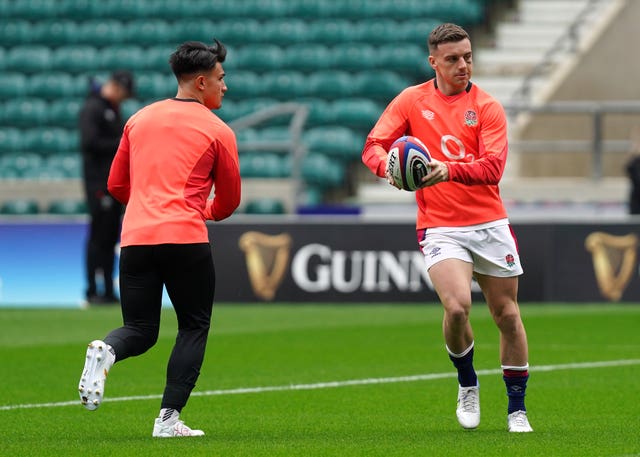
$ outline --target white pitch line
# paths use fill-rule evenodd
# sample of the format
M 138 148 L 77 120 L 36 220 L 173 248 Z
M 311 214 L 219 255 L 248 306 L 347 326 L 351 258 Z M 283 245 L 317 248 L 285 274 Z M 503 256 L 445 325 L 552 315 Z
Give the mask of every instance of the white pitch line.
M 215 396 L 260 393 L 303 390 L 313 390 L 363 385 L 382 384 L 423 381 L 457 377 L 457 372 L 446 372 L 444 373 L 436 373 L 394 377 L 374 378 L 324 382 L 305 384 L 298 384 L 213 390 L 192 392 L 191 396 Z M 528 369 L 532 372 L 544 372 L 581 369 L 613 367 L 636 365 L 640 365 L 640 359 L 625 359 L 620 360 L 533 366 Z M 0 406 L 0 411 L 6 411 L 22 409 L 48 408 L 79 405 L 79 400 L 72 401 Z M 107 398 L 103 402 L 118 402 L 142 400 L 161 399 L 162 395 L 148 395 Z M 477 376 L 501 374 L 501 369 L 476 370 Z

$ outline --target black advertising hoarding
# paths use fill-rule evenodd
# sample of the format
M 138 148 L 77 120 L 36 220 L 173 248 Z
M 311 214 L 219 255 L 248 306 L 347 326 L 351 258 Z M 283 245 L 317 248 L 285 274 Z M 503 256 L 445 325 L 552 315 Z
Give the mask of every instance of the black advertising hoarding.
M 369 222 L 348 218 L 337 220 L 294 220 L 281 222 L 270 218 L 253 218 L 248 222 L 232 221 L 209 224 L 216 268 L 216 300 L 222 302 L 432 302 L 438 299 L 431 287 L 417 243 L 415 231 L 411 222 L 393 223 Z M 520 281 L 519 298 L 521 302 L 573 302 L 640 301 L 640 282 L 637 258 L 637 236 L 640 232 L 639 224 L 601 224 L 515 223 L 514 227 L 525 272 Z M 474 300 L 482 299 L 478 292 Z

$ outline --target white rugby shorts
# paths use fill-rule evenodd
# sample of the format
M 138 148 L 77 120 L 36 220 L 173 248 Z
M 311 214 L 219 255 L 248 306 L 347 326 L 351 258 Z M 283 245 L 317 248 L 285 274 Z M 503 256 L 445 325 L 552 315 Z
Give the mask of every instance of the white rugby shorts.
M 498 225 L 483 225 L 472 227 L 426 229 L 418 231 L 418 240 L 425 259 L 427 270 L 440 261 L 453 258 L 462 260 L 473 264 L 473 271 L 480 274 L 498 277 L 508 277 L 517 276 L 523 273 L 515 237 L 509 223 Z

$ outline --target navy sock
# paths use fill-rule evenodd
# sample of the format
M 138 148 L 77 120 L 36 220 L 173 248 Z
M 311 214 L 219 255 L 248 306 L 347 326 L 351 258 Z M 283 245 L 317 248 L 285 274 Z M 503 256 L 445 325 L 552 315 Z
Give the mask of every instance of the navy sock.
M 447 348 L 450 358 L 458 372 L 458 381 L 460 386 L 467 387 L 477 386 L 478 382 L 476 373 L 473 366 L 473 359 L 474 349 L 473 344 L 461 354 L 454 354 Z
M 521 410 L 522 411 L 526 411 L 525 402 L 524 403 L 527 383 L 529 377 L 527 369 L 523 370 L 503 369 L 503 377 L 506 387 L 508 399 L 508 414 Z

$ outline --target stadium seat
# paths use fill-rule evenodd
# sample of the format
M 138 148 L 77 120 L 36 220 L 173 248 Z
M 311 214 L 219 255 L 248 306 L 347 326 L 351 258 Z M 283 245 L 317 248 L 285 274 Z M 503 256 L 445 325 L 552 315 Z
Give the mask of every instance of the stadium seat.
M 425 81 L 433 77 L 434 72 L 428 63 L 427 54 L 426 50 L 417 45 L 406 44 L 401 46 L 393 45 L 384 45 L 379 47 L 378 51 L 379 59 L 389 68 L 396 72 L 407 76 L 412 82 Z
M 63 99 L 58 99 L 51 102 L 48 107 L 49 113 L 49 124 L 52 125 L 68 128 L 76 128 L 78 124 L 78 116 L 83 103 L 83 100 L 79 98 L 61 98 Z
M 47 103 L 44 100 L 36 98 L 17 98 L 8 101 L 4 104 L 2 116 L 2 121 L 4 125 L 20 127 L 29 127 L 47 124 L 50 114 Z
M 55 17 L 58 12 L 58 5 L 57 0 L 23 0 L 19 1 L 13 1 L 12 16 L 15 17 L 32 21 L 40 20 Z
M 309 109 L 307 124 L 309 126 L 314 126 L 331 124 L 335 123 L 334 111 L 331 102 L 323 98 L 312 97 L 295 100 L 298 102 L 306 104 Z
M 132 99 L 128 99 L 123 102 L 121 106 L 121 113 L 122 119 L 126 121 L 132 115 L 144 106 L 144 102 L 134 98 Z
M 269 97 L 269 94 L 265 94 L 265 79 L 254 72 L 246 71 L 236 71 L 226 75 L 225 82 L 228 88 L 228 95 L 235 100 L 240 100 L 248 98 L 259 97 L 264 95 Z
M 88 42 L 82 39 L 80 28 L 74 21 L 66 20 L 52 20 L 36 22 L 33 26 L 32 35 L 33 33 L 33 42 L 50 47 L 86 42 Z
M 302 43 L 287 47 L 284 51 L 282 66 L 287 69 L 292 70 L 296 70 L 306 72 L 312 72 L 330 69 L 333 65 L 333 55 L 326 45 L 314 43 Z
M 80 152 L 66 152 L 52 155 L 45 160 L 45 165 L 53 169 L 62 170 L 66 178 L 80 178 L 82 174 L 82 158 Z
M 46 155 L 57 153 L 77 150 L 79 146 L 79 141 L 78 132 L 74 130 L 69 130 L 57 127 L 45 127 L 41 128 L 35 128 L 24 130 L 24 136 L 25 150 L 34 151 L 39 154 Z
M 263 27 L 257 20 L 245 18 L 241 19 L 231 17 L 215 23 L 211 29 L 211 33 L 225 44 L 237 48 L 250 43 L 265 43 L 262 31 Z
M 4 168 L 5 166 L 14 170 L 22 177 L 27 170 L 40 167 L 42 166 L 43 162 L 42 156 L 36 153 L 30 152 L 24 152 L 22 153 L 15 153 L 3 155 L 0 164 L 1 162 Z
M 64 199 L 56 199 L 51 201 L 47 206 L 46 211 L 48 214 L 65 215 L 76 215 L 87 214 L 88 210 L 86 202 L 83 200 L 68 198 Z
M 409 78 L 401 77 L 395 72 L 384 70 L 372 72 L 364 72 L 358 73 L 352 81 L 352 95 L 367 98 L 371 98 L 377 101 L 388 102 L 392 99 L 410 84 Z
M 358 40 L 358 31 L 355 27 L 353 22 L 343 19 L 335 19 L 321 19 L 310 22 L 307 33 L 309 42 L 328 45 L 339 44 L 353 42 Z
M 235 54 L 234 60 L 237 67 L 246 70 L 257 72 L 262 72 L 276 70 L 282 67 L 284 57 L 284 53 L 280 47 L 272 44 L 258 45 L 249 45 L 238 49 Z
M 99 57 L 99 53 L 95 47 L 87 45 L 70 45 L 57 48 L 52 54 L 51 65 L 53 71 L 72 73 L 78 73 L 94 71 L 98 67 Z
M 127 22 L 124 30 L 124 34 L 127 43 L 143 46 L 155 45 L 165 43 L 172 43 L 175 41 L 172 35 L 173 29 L 165 20 L 159 20 L 147 19 L 145 20 L 138 20 Z
M 328 70 L 315 72 L 309 75 L 308 80 L 308 95 L 312 97 L 317 97 L 330 100 L 343 97 L 353 96 L 356 88 L 354 85 L 354 77 L 348 72 L 340 70 Z
M 28 90 L 27 95 L 34 97 L 40 97 L 47 100 L 51 100 L 63 97 L 72 97 L 78 95 L 78 91 L 86 92 L 86 83 L 81 87 L 79 87 L 76 80 L 70 74 L 58 72 L 56 73 L 48 72 L 33 75 L 29 77 L 27 86 Z
M 19 45 L 23 45 L 31 43 L 34 39 L 34 27 L 28 20 L 17 19 L 19 20 L 3 20 L 0 24 L 0 42 L 3 46 L 8 47 Z
M 111 46 L 120 44 L 125 42 L 127 38 L 125 25 L 122 21 L 111 19 L 104 19 L 102 20 L 96 20 L 84 21 L 80 23 L 77 29 L 78 43 L 90 44 L 96 47 Z M 134 46 L 138 43 L 127 43 Z
M 380 59 L 374 47 L 370 45 L 362 43 L 346 43 L 344 44 L 334 45 L 331 51 L 334 65 L 342 70 L 349 71 L 365 71 L 380 65 L 388 66 L 388 63 Z
M 306 95 L 308 86 L 307 81 L 303 74 L 297 71 L 277 71 L 268 73 L 263 76 L 264 84 L 264 95 L 277 98 L 281 100 L 288 100 L 297 98 Z
M 175 96 L 177 88 L 177 83 L 173 74 L 158 72 L 144 72 L 142 73 L 136 73 L 135 77 L 136 81 L 136 97 L 142 100 L 152 101 L 171 97 Z
M 284 165 L 284 159 L 280 154 L 269 152 L 260 151 L 258 152 L 242 153 L 240 159 L 240 168 L 241 176 L 247 178 L 277 178 L 286 177 L 290 171 Z
M 279 199 L 268 198 L 262 198 L 249 201 L 245 206 L 244 211 L 247 214 L 260 215 L 286 214 L 285 204 Z
M 39 45 L 20 45 L 11 48 L 6 52 L 5 61 L 5 68 L 9 71 L 15 71 L 29 74 L 48 71 L 51 67 L 52 59 L 51 52 L 48 47 Z
M 316 186 L 321 189 L 333 188 L 342 184 L 344 180 L 345 174 L 344 166 L 341 162 L 333 160 L 324 155 L 316 153 L 305 155 L 302 165 L 302 175 L 306 183 Z
M 333 117 L 335 124 L 360 129 L 371 129 L 384 109 L 384 107 L 370 99 L 362 98 L 347 98 L 335 100 L 332 104 Z
M 23 171 L 21 175 L 22 179 L 42 181 L 59 181 L 67 179 L 68 177 L 64 171 L 60 169 L 49 166 L 45 164 L 41 164 L 41 165 L 28 168 Z
M 13 127 L 0 127 L 0 154 L 11 153 L 19 152 L 24 150 L 24 141 L 23 136 L 20 129 Z
M 328 126 L 324 127 L 315 127 L 305 132 L 303 136 L 303 141 L 310 152 L 320 153 L 329 156 L 345 160 L 350 160 L 359 158 L 364 144 L 364 138 L 357 134 L 347 127 L 339 126 Z
M 295 18 L 285 18 L 283 19 L 272 19 L 264 22 L 260 29 L 261 41 L 264 43 L 279 45 L 283 46 L 306 41 L 308 40 L 308 28 L 305 21 Z
M 135 64 L 131 62 L 125 65 L 116 66 L 111 68 L 129 68 L 133 69 L 138 68 L 143 68 L 148 71 L 159 72 L 170 72 L 169 59 L 171 54 L 176 50 L 176 46 L 166 44 L 168 45 L 160 45 L 148 47 L 146 50 L 141 51 L 142 53 L 141 57 L 142 61 Z
M 39 213 L 39 209 L 38 202 L 34 199 L 12 199 L 1 202 L 3 203 L 0 206 L 0 214 L 7 215 L 33 215 Z
M 276 19 L 281 18 L 287 15 L 289 11 L 291 2 L 288 0 L 244 0 L 241 2 L 233 2 L 236 6 L 233 14 L 243 17 L 249 17 L 261 20 L 267 21 L 271 19 Z
M 126 44 L 107 46 L 100 50 L 94 69 L 99 69 L 110 72 L 119 69 L 128 69 L 133 71 L 147 68 L 147 64 L 148 55 L 141 46 Z M 168 53 L 165 58 L 165 68 L 160 69 L 166 71 L 168 67 Z
M 256 97 L 237 102 L 233 110 L 233 117 L 230 119 L 234 119 L 255 113 L 269 107 L 276 105 L 281 102 L 274 98 L 264 98 Z M 223 110 L 229 103 L 229 101 L 224 101 L 223 106 Z
M 15 72 L 0 72 L 0 101 L 16 98 L 24 97 L 27 93 L 27 78 L 23 73 Z

